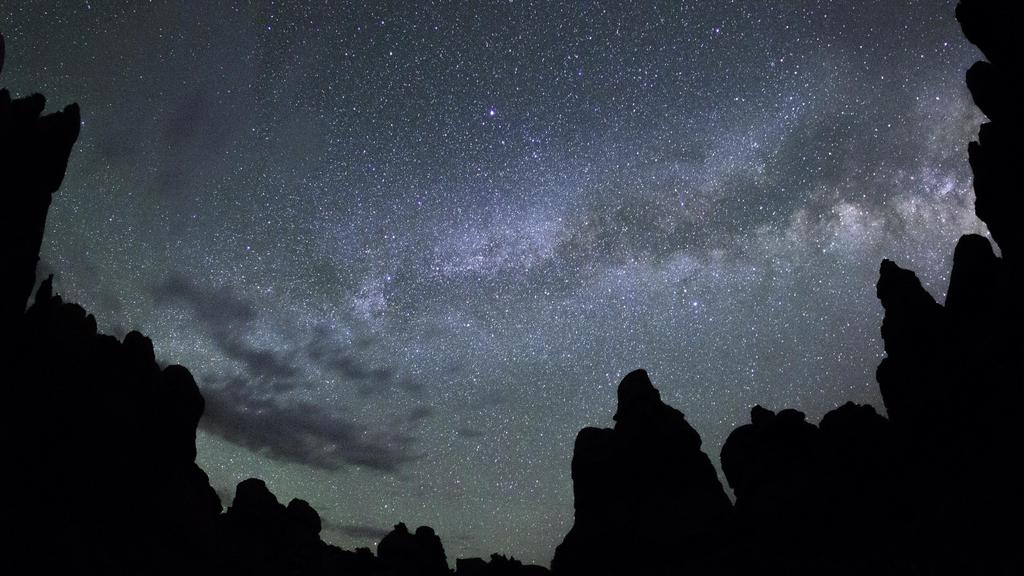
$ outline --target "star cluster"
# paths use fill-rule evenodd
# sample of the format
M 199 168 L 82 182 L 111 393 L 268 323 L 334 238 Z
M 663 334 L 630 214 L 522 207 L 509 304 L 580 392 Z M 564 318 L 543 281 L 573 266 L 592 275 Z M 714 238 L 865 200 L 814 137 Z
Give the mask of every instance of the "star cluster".
M 799 407 L 813 419 L 847 399 L 881 405 L 872 376 L 882 353 L 874 282 L 883 256 L 915 269 L 941 299 L 956 237 L 984 229 L 974 217 L 966 147 L 980 119 L 963 84 L 963 72 L 978 55 L 959 35 L 951 2 L 797 0 L 790 2 L 584 2 L 246 3 L 60 3 L 55 7 L 21 2 L 1 12 L 8 50 L 4 82 L 16 94 L 43 91 L 53 106 L 77 100 L 83 109 L 82 134 L 49 218 L 42 270 L 55 272 L 60 293 L 85 305 L 111 334 L 138 328 L 153 338 L 160 360 L 189 366 L 208 400 L 199 438 L 199 460 L 227 505 L 236 481 L 261 476 L 281 499 L 306 498 L 324 518 L 326 540 L 348 547 L 372 544 L 397 521 L 434 526 L 451 558 L 506 553 L 545 564 L 573 520 L 569 465 L 575 433 L 585 425 L 611 425 L 616 385 L 626 371 L 646 367 L 667 401 L 685 412 L 714 460 L 729 430 L 746 421 L 750 406 Z

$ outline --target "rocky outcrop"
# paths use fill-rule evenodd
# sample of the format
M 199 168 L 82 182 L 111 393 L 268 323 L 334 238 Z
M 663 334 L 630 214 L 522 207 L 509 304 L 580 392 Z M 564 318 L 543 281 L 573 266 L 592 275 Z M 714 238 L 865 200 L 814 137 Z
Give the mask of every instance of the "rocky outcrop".
M 902 481 L 908 488 L 902 501 L 908 519 L 907 544 L 925 572 L 1001 573 L 1022 559 L 1004 526 L 1023 514 L 1021 498 L 1013 491 L 993 490 L 993 486 L 1014 486 L 1024 482 L 1020 460 L 1009 455 L 1019 452 L 1022 438 L 1018 427 L 1024 377 L 1021 301 L 1019 275 L 1010 259 L 996 257 L 987 238 L 971 235 L 961 238 L 954 253 L 954 263 L 945 305 L 940 305 L 924 291 L 914 274 L 886 260 L 881 269 L 877 292 L 885 310 L 882 333 L 886 354 L 876 374 L 892 426 L 893 444 L 900 448 Z
M 287 506 L 280 503 L 260 479 L 248 479 L 238 484 L 232 504 L 218 520 L 216 567 L 213 573 L 222 574 L 270 575 L 277 574 L 321 574 L 338 573 L 344 565 L 354 563 L 355 558 L 346 557 L 344 552 L 327 545 L 320 539 L 321 519 L 315 510 L 305 501 L 293 498 Z
M 989 118 L 968 150 L 976 198 L 975 209 L 999 247 L 999 257 L 986 237 L 967 234 L 957 243 L 946 301 L 941 306 L 922 288 L 913 273 L 886 261 L 882 264 L 877 290 L 885 311 L 882 333 L 886 355 L 876 375 L 892 426 L 895 445 L 899 447 L 906 491 L 902 500 L 908 520 L 906 543 L 921 571 L 936 573 L 1011 573 L 1024 561 L 1010 526 L 1024 513 L 1020 491 L 998 489 L 1024 483 L 1020 459 L 1014 456 L 1020 449 L 1019 413 L 1024 394 L 1024 308 L 1021 261 L 1024 184 L 1018 168 L 1024 147 L 1024 58 L 1018 34 L 1022 15 L 1021 4 L 986 0 L 962 0 L 956 14 L 968 39 L 980 48 L 988 61 L 975 64 L 967 73 L 967 82 L 976 103 Z
M 826 414 L 818 427 L 806 421 L 804 414 L 788 408 L 776 414 L 757 405 L 751 412 L 751 423 L 732 431 L 721 452 L 722 469 L 736 497 L 735 551 L 741 573 L 756 571 L 793 574 L 862 573 L 907 573 L 908 559 L 894 543 L 899 532 L 893 496 L 900 491 L 894 451 L 888 443 L 891 439 L 888 421 L 870 407 L 848 403 Z
M 62 182 L 71 150 L 79 134 L 80 120 L 78 105 L 71 104 L 59 112 L 43 115 L 46 99 L 40 94 L 13 100 L 6 89 L 0 91 L 0 259 L 4 280 L 0 285 L 0 321 L 4 326 L 14 322 L 23 312 L 36 280 L 35 271 L 51 198 Z M 3 51 L 0 49 L 0 70 L 3 64 Z
M 618 387 L 618 408 L 613 429 L 584 428 L 577 436 L 572 461 L 572 474 L 575 499 L 575 523 L 556 551 L 552 564 L 552 571 L 563 574 L 652 574 L 690 572 L 701 573 L 723 561 L 722 541 L 731 515 L 731 506 L 709 458 L 701 450 L 701 438 L 679 411 L 663 402 L 644 370 L 637 370 L 627 375 Z
M 1019 267 L 1023 256 L 1024 234 L 1019 223 L 1024 216 L 1024 180 L 1020 173 L 1019 159 L 1024 151 L 1024 81 L 1024 53 L 1019 39 L 1024 10 L 1019 3 L 993 0 L 960 0 L 956 10 L 956 16 L 967 39 L 979 48 L 987 60 L 976 63 L 968 71 L 966 81 L 976 104 L 991 121 L 981 126 L 978 141 L 971 143 L 969 150 L 970 163 L 974 174 L 975 207 L 978 217 L 986 223 L 993 238 L 1000 246 L 1003 258 Z
M 78 306 L 52 294 L 52 281 L 42 282 L 32 306 L 8 330 L 10 356 L 4 368 L 9 378 L 8 401 L 22 409 L 11 412 L 5 424 L 15 430 L 32 431 L 10 448 L 14 468 L 25 473 L 14 477 L 16 498 L 12 514 L 22 525 L 33 528 L 21 534 L 48 534 L 56 540 L 72 543 L 74 553 L 52 556 L 56 562 L 74 562 L 78 571 L 112 572 L 123 563 L 140 566 L 152 574 L 182 569 L 196 570 L 208 562 L 214 520 L 222 508 L 204 473 L 196 464 L 195 430 L 203 410 L 203 399 L 189 371 L 181 366 L 160 367 L 155 360 L 151 341 L 135 331 L 120 340 L 97 332 L 95 319 Z M 41 543 L 36 535 L 18 548 L 28 554 Z
M 446 557 L 441 540 L 430 527 L 422 526 L 416 529 L 415 533 L 410 533 L 404 523 L 400 523 L 378 543 L 378 558 L 383 569 L 392 573 L 413 576 L 426 576 L 445 575 L 449 573 Z
M 948 386 L 939 386 L 940 382 L 945 383 L 941 360 L 949 355 L 948 341 L 944 336 L 948 331 L 945 311 L 923 287 L 915 274 L 898 266 L 889 260 L 883 260 L 876 292 L 885 312 L 881 332 L 887 354 L 876 370 L 876 376 L 889 417 L 900 427 L 923 432 L 922 442 L 930 442 L 932 416 L 939 410 L 948 413 L 950 397 Z
M 545 567 L 534 565 L 524 565 L 521 561 L 498 554 L 492 554 L 489 562 L 479 558 L 457 559 L 455 576 L 544 576 L 550 573 Z
M 6 90 L 0 92 L 0 235 L 2 358 L 6 413 L 3 422 L 9 473 L 4 478 L 5 493 L 11 496 L 4 516 L 15 529 L 9 541 L 7 563 L 26 572 L 44 571 L 39 562 L 45 560 L 47 572 L 123 573 L 129 565 L 137 572 L 158 574 L 202 570 L 211 555 L 213 522 L 222 507 L 205 474 L 196 464 L 195 430 L 205 406 L 190 372 L 181 366 L 160 367 L 155 360 L 151 340 L 134 331 L 121 340 L 97 332 L 95 319 L 78 305 L 66 303 L 52 292 L 52 278 L 41 283 L 32 306 L 26 312 L 51 197 L 62 181 L 80 125 L 78 107 L 73 104 L 54 114 L 44 115 L 45 100 L 40 94 L 12 100 Z

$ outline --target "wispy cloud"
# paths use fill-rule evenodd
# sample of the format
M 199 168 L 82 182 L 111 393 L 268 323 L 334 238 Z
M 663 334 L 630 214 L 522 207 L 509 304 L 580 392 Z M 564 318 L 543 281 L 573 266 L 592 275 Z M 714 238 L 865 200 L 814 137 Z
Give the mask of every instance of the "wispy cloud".
M 392 410 L 368 424 L 348 415 L 343 405 L 321 405 L 298 393 L 325 372 L 353 387 L 358 397 L 378 396 L 394 389 L 418 397 L 421 388 L 392 368 L 372 366 L 358 358 L 355 351 L 342 345 L 326 327 L 318 327 L 309 338 L 290 330 L 281 330 L 290 335 L 278 350 L 253 345 L 249 339 L 260 319 L 257 305 L 229 287 L 208 288 L 180 274 L 172 274 L 148 290 L 158 305 L 184 307 L 212 341 L 217 353 L 238 363 L 242 372 L 233 374 L 216 370 L 204 377 L 202 391 L 206 400 L 206 412 L 200 426 L 235 443 L 275 458 L 330 470 L 357 465 L 382 472 L 395 473 L 404 465 L 417 459 L 415 431 L 421 421 L 433 414 L 433 409 L 419 402 L 399 413 Z

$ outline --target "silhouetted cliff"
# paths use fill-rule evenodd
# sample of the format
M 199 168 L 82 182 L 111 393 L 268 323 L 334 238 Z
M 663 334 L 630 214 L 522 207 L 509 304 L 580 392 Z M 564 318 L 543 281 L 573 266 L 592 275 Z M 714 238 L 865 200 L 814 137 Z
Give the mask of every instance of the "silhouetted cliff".
M 78 108 L 74 104 L 55 114 L 42 115 L 46 100 L 39 95 L 12 100 L 6 90 L 0 92 L 0 197 L 4 203 L 0 231 L 0 265 L 4 269 L 2 286 L 3 362 L 8 411 L 4 421 L 9 471 L 4 480 L 9 497 L 8 524 L 15 527 L 10 558 L 16 566 L 36 566 L 44 558 L 47 571 L 117 573 L 132 565 L 136 571 L 167 573 L 199 566 L 208 554 L 212 524 L 221 507 L 203 472 L 195 464 L 195 429 L 203 410 L 203 400 L 189 371 L 177 365 L 161 369 L 155 362 L 151 341 L 134 331 L 121 340 L 97 333 L 95 319 L 80 307 L 52 294 L 51 279 L 41 283 L 32 306 L 26 311 L 51 196 L 60 185 L 80 124 Z
M 967 38 L 978 45 L 990 62 L 979 62 L 967 72 L 967 81 L 976 102 L 991 120 L 980 128 L 979 141 L 970 145 L 970 163 L 975 175 L 976 210 L 1001 249 L 998 257 L 986 237 L 966 234 L 957 244 L 945 304 L 939 304 L 922 286 L 915 274 L 886 259 L 882 264 L 876 293 L 885 311 L 882 332 L 886 354 L 876 373 L 889 420 L 849 405 L 827 414 L 818 430 L 781 413 L 773 419 L 755 407 L 751 424 L 734 431 L 722 451 L 722 467 L 737 494 L 736 509 L 746 542 L 759 566 L 769 557 L 775 570 L 803 559 L 808 573 L 836 571 L 840 567 L 874 573 L 1010 573 L 1021 567 L 1020 530 L 1009 528 L 1022 517 L 1021 498 L 1014 488 L 1021 484 L 1019 412 L 1024 379 L 1020 258 L 1022 182 L 1015 164 L 1021 158 L 1024 62 L 1014 29 L 1020 25 L 1020 4 L 976 0 L 961 2 L 956 12 Z M 809 545 L 789 558 L 772 523 Z
M 963 0 L 957 5 L 956 16 L 967 39 L 979 48 L 987 60 L 975 63 L 967 72 L 966 81 L 976 104 L 991 121 L 982 125 L 977 142 L 972 142 L 969 149 L 971 167 L 974 173 L 977 216 L 986 223 L 1004 258 L 1018 268 L 1020 264 L 1024 235 L 1019 222 L 1024 212 L 1024 197 L 1021 193 L 1022 183 L 1019 162 L 1024 146 L 1024 59 L 1020 38 L 1023 10 L 1018 2 L 1005 2 L 997 0 Z
M 28 552 L 53 540 L 72 548 L 66 556 L 49 554 L 56 562 L 71 561 L 70 569 L 110 573 L 120 566 L 137 566 L 148 572 L 168 572 L 201 566 L 209 555 L 213 524 L 222 507 L 205 474 L 195 463 L 195 434 L 204 403 L 190 372 L 181 366 L 158 367 L 150 339 L 131 331 L 122 341 L 96 332 L 96 320 L 78 305 L 66 303 L 52 293 L 51 278 L 42 283 L 31 306 L 11 331 L 5 369 L 14 386 L 9 386 L 9 405 L 20 407 L 6 423 L 13 432 L 32 430 L 12 446 L 17 498 L 13 514 L 26 529 L 21 534 L 49 535 L 43 542 L 32 536 L 20 549 Z
M 0 285 L 0 321 L 8 327 L 22 314 L 36 280 L 35 271 L 51 198 L 62 182 L 71 150 L 79 134 L 80 120 L 78 105 L 74 104 L 57 113 L 42 115 L 46 104 L 44 96 L 38 94 L 13 100 L 6 89 L 0 91 L 0 219 L 0 260 L 4 268 L 4 280 Z M 0 63 L 4 53 L 0 49 Z
M 1020 254 L 1022 230 L 1024 183 L 1019 174 L 1019 161 L 1024 151 L 1024 61 L 1019 36 L 1022 11 L 1019 3 L 963 0 L 956 11 L 966 37 L 980 48 L 988 61 L 975 64 L 967 73 L 967 83 L 978 106 L 989 118 L 968 150 L 974 177 L 976 215 L 986 223 L 1000 250 L 998 257 L 986 237 L 966 235 L 957 244 L 945 304 L 940 306 L 922 288 L 913 273 L 883 261 L 877 290 L 885 312 L 882 333 L 887 354 L 876 375 L 906 469 L 906 482 L 915 488 L 906 497 L 913 518 L 907 535 L 926 572 L 1009 573 L 1023 565 L 1019 544 L 1020 530 L 1010 529 L 1024 511 L 1017 487 L 1024 481 L 1019 455 L 1022 438 L 1019 425 L 1024 385 L 1024 310 Z

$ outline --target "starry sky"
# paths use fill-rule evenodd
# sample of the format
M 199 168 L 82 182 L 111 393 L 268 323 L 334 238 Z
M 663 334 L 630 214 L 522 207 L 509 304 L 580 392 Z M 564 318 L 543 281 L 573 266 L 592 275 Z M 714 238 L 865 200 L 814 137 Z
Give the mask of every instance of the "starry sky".
M 979 55 L 960 35 L 951 1 L 829 0 L 626 2 L 2 2 L 0 24 L 8 45 L 3 82 L 17 96 L 40 90 L 54 109 L 77 100 L 84 124 L 65 181 L 51 208 L 40 272 L 56 274 L 57 291 L 95 313 L 102 330 L 119 335 L 136 328 L 152 337 L 160 361 L 188 365 L 208 402 L 198 436 L 199 460 L 227 506 L 237 481 L 260 476 L 280 499 L 306 498 L 324 518 L 324 540 L 346 547 L 371 546 L 396 522 L 435 527 L 451 559 L 500 552 L 545 565 L 572 522 L 571 453 L 575 434 L 583 425 L 611 426 L 617 382 L 631 369 L 645 367 L 666 401 L 684 411 L 714 461 L 730 429 L 747 421 L 750 406 L 799 407 L 813 420 L 847 399 L 881 405 L 873 374 L 882 353 L 874 285 L 883 256 L 916 270 L 933 294 L 943 297 L 955 238 L 984 228 L 975 218 L 966 147 L 981 120 L 963 84 L 964 71 Z

